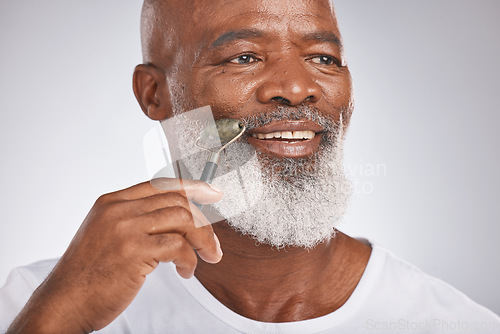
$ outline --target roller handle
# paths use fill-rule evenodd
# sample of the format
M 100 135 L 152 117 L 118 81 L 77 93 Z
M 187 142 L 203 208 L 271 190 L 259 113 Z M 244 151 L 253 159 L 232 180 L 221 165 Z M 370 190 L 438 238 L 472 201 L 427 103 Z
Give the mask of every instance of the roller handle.
M 209 183 L 211 183 L 213 179 L 216 172 L 218 166 L 215 162 L 207 161 L 201 176 L 200 180 Z M 195 203 L 195 204 L 200 210 L 204 207 L 203 206 L 202 204 Z
M 211 183 L 216 172 L 218 166 L 216 163 L 209 161 L 206 162 L 206 163 L 200 179 L 202 181 L 209 183 Z

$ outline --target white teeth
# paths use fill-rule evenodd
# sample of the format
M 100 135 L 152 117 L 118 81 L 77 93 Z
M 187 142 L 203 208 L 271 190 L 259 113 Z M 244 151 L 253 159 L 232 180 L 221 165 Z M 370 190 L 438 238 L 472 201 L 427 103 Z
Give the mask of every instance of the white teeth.
M 303 136 L 304 139 L 312 139 L 315 135 L 316 134 L 312 131 L 303 131 L 304 135 Z
M 253 132 L 252 137 L 260 139 L 270 139 L 274 138 L 291 139 L 311 139 L 315 136 L 315 132 L 313 131 L 307 130 L 305 131 L 285 131 L 269 133 L 265 134 L 261 133 L 254 133 Z

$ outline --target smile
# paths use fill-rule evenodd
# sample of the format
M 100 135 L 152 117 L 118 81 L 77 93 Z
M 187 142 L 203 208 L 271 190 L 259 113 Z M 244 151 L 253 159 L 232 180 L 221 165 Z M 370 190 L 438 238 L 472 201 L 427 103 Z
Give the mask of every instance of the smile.
M 310 130 L 307 130 L 303 131 L 281 131 L 269 133 L 263 134 L 265 133 L 252 133 L 252 137 L 260 139 L 296 139 L 300 140 L 307 139 L 305 140 L 314 138 L 315 134 L 315 132 Z
M 264 153 L 274 156 L 293 158 L 304 158 L 312 155 L 318 150 L 321 138 L 322 127 L 311 121 L 306 120 L 292 121 L 286 120 L 271 123 L 262 127 L 256 128 L 249 131 L 247 139 L 249 144 L 253 145 L 257 149 Z

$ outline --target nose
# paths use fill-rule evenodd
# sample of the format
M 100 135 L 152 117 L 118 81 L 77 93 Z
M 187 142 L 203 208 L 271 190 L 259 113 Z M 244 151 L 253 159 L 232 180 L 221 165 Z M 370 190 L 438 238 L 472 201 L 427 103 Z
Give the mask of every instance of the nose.
M 293 106 L 308 102 L 317 102 L 321 97 L 322 94 L 321 87 L 313 80 L 312 73 L 308 72 L 301 60 L 293 61 L 277 60 L 273 66 L 268 66 L 269 74 L 265 81 L 256 89 L 256 98 L 262 103 L 279 103 Z

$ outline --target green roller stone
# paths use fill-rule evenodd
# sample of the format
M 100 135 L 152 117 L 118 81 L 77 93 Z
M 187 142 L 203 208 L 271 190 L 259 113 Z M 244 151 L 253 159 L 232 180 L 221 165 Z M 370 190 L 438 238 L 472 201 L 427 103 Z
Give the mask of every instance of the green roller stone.
M 217 134 L 220 141 L 220 144 L 224 145 L 230 141 L 240 133 L 242 128 L 240 121 L 233 119 L 220 119 L 214 122 L 216 123 L 208 126 L 203 130 L 200 136 L 200 140 L 210 146 L 218 144 L 217 138 Z

